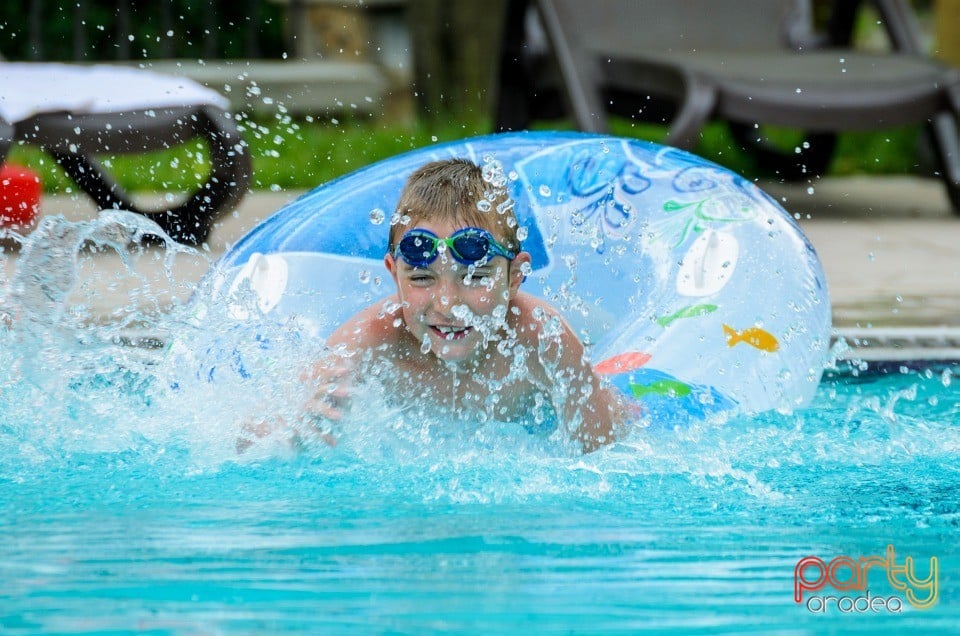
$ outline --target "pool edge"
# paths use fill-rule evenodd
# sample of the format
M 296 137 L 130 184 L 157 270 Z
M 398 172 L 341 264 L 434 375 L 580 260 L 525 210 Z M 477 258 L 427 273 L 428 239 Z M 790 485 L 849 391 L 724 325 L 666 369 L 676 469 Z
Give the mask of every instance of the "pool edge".
M 933 327 L 887 327 L 841 328 L 835 329 L 832 344 L 832 351 L 839 351 L 838 358 L 845 360 L 860 360 L 871 362 L 923 361 L 952 362 L 960 362 L 960 327 L 935 326 Z

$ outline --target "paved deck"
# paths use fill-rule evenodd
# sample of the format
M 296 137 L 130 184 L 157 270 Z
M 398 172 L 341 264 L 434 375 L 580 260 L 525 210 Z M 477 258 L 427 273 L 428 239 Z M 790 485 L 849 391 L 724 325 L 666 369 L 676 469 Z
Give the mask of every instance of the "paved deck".
M 796 216 L 821 258 L 829 285 L 835 329 L 856 349 L 854 356 L 875 359 L 960 359 L 960 217 L 952 212 L 943 184 L 939 180 L 897 176 L 881 178 L 865 177 L 826 179 L 809 193 L 806 186 L 763 185 L 765 190 L 776 197 Z
M 952 213 L 941 181 L 912 177 L 858 177 L 825 179 L 809 191 L 808 186 L 760 185 L 795 215 L 823 261 L 830 290 L 835 328 L 866 358 L 960 358 L 960 218 Z M 138 277 L 118 274 L 124 270 L 118 258 L 110 252 L 81 260 L 81 282 L 77 292 L 90 306 L 93 316 L 107 316 L 118 310 L 148 300 L 161 306 L 178 298 L 187 298 L 193 285 L 221 253 L 259 221 L 295 197 L 301 192 L 257 192 L 246 196 L 236 212 L 217 223 L 207 250 L 192 255 L 183 253 L 174 260 L 171 277 L 165 276 L 160 251 L 147 251 L 136 261 Z M 97 210 L 83 197 L 54 196 L 43 199 L 43 215 L 61 214 L 72 219 L 90 219 Z M 3 263 L 7 279 L 19 263 L 15 252 Z

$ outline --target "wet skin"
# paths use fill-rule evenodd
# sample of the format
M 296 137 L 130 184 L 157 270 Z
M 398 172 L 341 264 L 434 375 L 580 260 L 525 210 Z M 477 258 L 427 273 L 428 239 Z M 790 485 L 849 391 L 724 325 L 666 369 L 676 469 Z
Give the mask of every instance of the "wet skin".
M 527 421 L 536 409 L 552 408 L 587 451 L 613 440 L 615 427 L 626 418 L 619 395 L 602 385 L 585 358 L 582 343 L 550 305 L 519 290 L 530 255 L 522 251 L 511 261 L 499 256 L 476 268 L 465 266 L 442 251 L 427 267 L 414 267 L 388 253 L 383 260 L 397 287 L 397 293 L 357 314 L 333 333 L 326 342 L 340 362 L 319 361 L 309 374 L 317 389 L 316 397 L 304 408 L 325 417 L 338 419 L 349 402 L 353 380 L 375 372 L 395 400 L 431 410 L 437 407 L 461 416 L 504 421 Z M 428 229 L 443 238 L 462 228 L 444 223 L 419 222 L 417 227 Z

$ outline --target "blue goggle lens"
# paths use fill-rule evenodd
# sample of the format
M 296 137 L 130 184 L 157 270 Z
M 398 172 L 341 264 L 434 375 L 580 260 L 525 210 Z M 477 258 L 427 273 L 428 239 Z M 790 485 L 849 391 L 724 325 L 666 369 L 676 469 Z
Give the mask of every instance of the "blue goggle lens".
M 448 238 L 442 240 L 429 230 L 416 228 L 407 232 L 401 239 L 395 249 L 394 256 L 403 258 L 412 267 L 426 267 L 438 257 L 440 243 L 444 244 L 457 262 L 469 266 L 476 266 L 487 262 L 495 256 L 502 256 L 511 261 L 516 255 L 495 240 L 489 232 L 480 228 L 466 228 L 459 230 Z

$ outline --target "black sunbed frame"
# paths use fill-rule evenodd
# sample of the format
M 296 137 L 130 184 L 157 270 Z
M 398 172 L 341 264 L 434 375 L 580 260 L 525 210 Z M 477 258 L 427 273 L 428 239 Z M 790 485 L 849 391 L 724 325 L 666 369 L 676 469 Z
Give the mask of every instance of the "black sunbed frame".
M 174 239 L 185 244 L 198 245 L 207 240 L 215 218 L 235 205 L 246 192 L 250 182 L 251 166 L 249 155 L 232 118 L 220 108 L 209 104 L 183 107 L 169 107 L 101 114 L 43 113 L 13 124 L 0 119 L 0 161 L 5 159 L 12 144 L 18 142 L 35 144 L 52 156 L 76 184 L 103 209 L 124 209 L 142 214 L 153 220 Z M 99 154 L 132 154 L 177 146 L 196 138 L 203 138 L 209 147 L 211 170 L 204 183 L 183 201 L 161 209 L 150 210 L 137 206 L 94 157 Z

